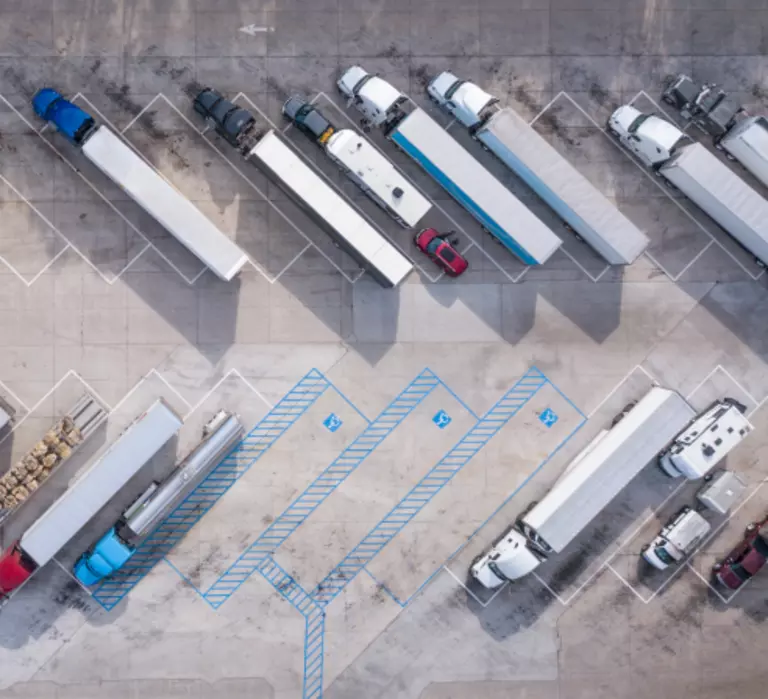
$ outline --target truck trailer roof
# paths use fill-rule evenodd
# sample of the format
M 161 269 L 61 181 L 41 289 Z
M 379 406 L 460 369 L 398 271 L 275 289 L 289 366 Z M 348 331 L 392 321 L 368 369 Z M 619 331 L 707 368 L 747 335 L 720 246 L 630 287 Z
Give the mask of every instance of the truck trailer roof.
M 649 239 L 578 170 L 524 120 L 508 107 L 497 112 L 476 131 L 476 137 L 485 144 L 590 245 L 611 264 L 632 264 L 649 245 Z
M 694 410 L 677 392 L 654 386 L 614 427 L 599 434 L 569 465 L 565 472 L 539 503 L 520 520 L 527 534 L 531 531 L 534 544 L 541 540 L 554 552 L 561 552 L 675 436 L 695 415 Z
M 677 154 L 660 168 L 661 173 L 706 212 L 730 234 L 761 261 L 768 264 L 768 201 L 745 182 L 716 156 L 700 143 L 695 143 L 679 149 Z
M 248 260 L 244 252 L 217 227 L 214 223 L 121 139 L 104 126 L 100 126 L 82 145 L 84 155 L 125 191 L 172 235 L 195 255 L 222 280 L 229 281 L 238 273 Z
M 370 189 L 384 204 L 410 227 L 414 227 L 418 222 L 431 209 L 431 203 L 419 192 L 417 188 L 396 169 L 393 164 L 372 145 L 352 129 L 344 129 L 333 134 L 325 146 L 330 155 L 337 160 L 359 180 L 365 188 Z
M 325 228 L 334 240 L 382 284 L 389 287 L 397 286 L 412 271 L 413 266 L 409 259 L 367 221 L 364 217 L 271 130 L 260 139 L 248 154 L 306 211 Z
M 142 467 L 181 427 L 183 421 L 161 398 L 133 422 L 96 462 L 71 485 L 34 523 L 22 536 L 19 543 L 21 549 L 39 566 L 46 564 Z
M 560 246 L 563 242 L 464 148 L 423 110 L 417 109 L 402 120 L 390 133 L 390 138 L 421 166 L 506 247 L 527 264 L 543 264 Z

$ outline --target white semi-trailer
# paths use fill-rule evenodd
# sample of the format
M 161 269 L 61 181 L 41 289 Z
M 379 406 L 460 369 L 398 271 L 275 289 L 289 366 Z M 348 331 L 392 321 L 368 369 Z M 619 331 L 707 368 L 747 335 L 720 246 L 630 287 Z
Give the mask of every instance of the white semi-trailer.
M 545 496 L 502 535 L 489 551 L 473 561 L 471 575 L 486 588 L 496 588 L 508 580 L 516 580 L 531 572 L 550 556 L 561 552 L 667 445 L 695 416 L 695 411 L 677 392 L 654 386 L 640 401 L 625 408 L 608 429 L 603 429 L 570 464 Z
M 81 149 L 84 156 L 120 187 L 184 246 L 197 257 L 215 274 L 224 281 L 231 281 L 248 261 L 246 254 L 193 204 L 121 139 L 104 125 L 97 125 L 91 116 L 53 90 L 46 88 L 39 91 L 33 99 L 33 106 L 37 115 L 53 124 L 65 137 Z
M 389 84 L 358 66 L 353 66 L 343 74 L 337 84 L 340 90 L 371 124 L 384 128 L 388 138 L 417 163 L 432 177 L 492 235 L 511 252 L 526 264 L 533 265 L 545 263 L 562 244 L 562 240 L 504 186 L 464 148 L 422 109 L 416 108 L 406 114 L 407 98 Z
M 768 202 L 703 145 L 694 142 L 674 125 L 656 116 L 642 113 L 634 107 L 626 105 L 616 110 L 608 120 L 608 128 L 629 151 L 694 202 L 755 257 L 760 266 L 768 265 Z
M 91 466 L 48 508 L 36 520 L 23 534 L 20 539 L 0 556 L 0 596 L 6 596 L 25 582 L 38 570 L 52 559 L 109 501 L 182 426 L 182 419 L 162 400 L 158 400 L 126 429 L 112 446 Z
M 413 270 L 413 263 L 378 230 L 330 184 L 314 170 L 272 129 L 259 129 L 251 113 L 226 99 L 217 91 L 207 88 L 199 93 L 194 102 L 194 109 L 215 127 L 217 132 L 247 159 L 255 164 L 267 175 L 326 232 L 336 245 L 343 250 L 384 287 L 397 287 Z
M 497 109 L 498 99 L 471 82 L 459 79 L 450 72 L 443 72 L 430 82 L 427 89 L 430 97 L 468 128 L 474 137 L 494 154 L 518 176 L 572 228 L 574 232 L 609 263 L 615 265 L 632 264 L 650 244 L 647 236 L 625 216 L 584 176 L 531 126 L 510 108 Z

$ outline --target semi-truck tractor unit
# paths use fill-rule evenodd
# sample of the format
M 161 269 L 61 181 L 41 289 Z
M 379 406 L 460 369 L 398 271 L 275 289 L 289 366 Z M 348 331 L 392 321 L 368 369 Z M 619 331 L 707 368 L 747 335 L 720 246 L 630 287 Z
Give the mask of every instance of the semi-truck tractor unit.
M 520 517 L 515 525 L 508 529 L 488 552 L 477 558 L 471 567 L 471 575 L 486 588 L 498 587 L 508 580 L 516 580 L 531 572 L 549 557 L 563 551 L 585 528 L 695 416 L 693 408 L 676 392 L 655 385 L 640 401 L 626 407 L 609 428 L 601 430 L 575 458 L 543 498 Z
M 383 128 L 387 137 L 420 166 L 478 221 L 481 227 L 527 265 L 544 264 L 562 244 L 559 237 L 524 205 L 464 148 L 424 111 L 410 103 L 405 96 L 388 83 L 358 66 L 353 66 L 343 73 L 337 84 L 341 91 L 371 125 Z
M 471 134 L 531 188 L 574 232 L 610 264 L 619 265 L 631 264 L 642 254 L 649 244 L 648 237 L 625 216 L 583 175 L 530 125 L 510 108 L 497 108 L 498 99 L 471 82 L 460 79 L 450 72 L 443 72 L 429 83 L 427 90 L 430 97 L 470 130 Z
M 396 287 L 409 275 L 413 268 L 412 262 L 361 214 L 325 179 L 300 157 L 286 141 L 274 130 L 261 127 L 251 113 L 223 97 L 218 91 L 206 87 L 194 99 L 194 108 L 222 137 L 248 160 L 253 163 L 278 186 L 329 235 L 334 243 L 348 254 L 384 287 Z
M 141 496 L 127 508 L 119 520 L 94 546 L 91 550 L 83 554 L 74 567 L 75 577 L 86 586 L 93 585 L 122 567 L 132 557 L 140 543 L 163 522 L 170 513 L 242 440 L 244 429 L 237 416 L 221 410 L 204 427 L 202 440 L 162 483 L 153 482 Z
M 415 227 L 431 208 L 431 204 L 408 179 L 404 177 L 380 151 L 353 129 L 336 130 L 315 106 L 301 96 L 291 96 L 283 106 L 283 114 L 301 130 L 316 142 L 334 163 L 373 201 L 406 228 Z
M 608 131 L 617 137 L 621 144 L 658 175 L 689 198 L 755 257 L 757 263 L 764 267 L 768 261 L 768 202 L 703 145 L 694 142 L 676 126 L 654 115 L 642 113 L 632 106 L 626 105 L 617 109 L 608 120 Z
M 111 446 L 85 472 L 80 475 L 50 507 L 46 509 L 12 546 L 0 556 L 0 594 L 6 599 L 13 590 L 17 589 L 50 560 L 109 502 L 142 467 L 182 427 L 182 419 L 162 400 L 158 400 L 132 423 Z
M 712 83 L 697 85 L 688 75 L 680 74 L 670 82 L 662 95 L 663 101 L 677 109 L 683 118 L 694 123 L 714 138 L 715 146 L 724 151 L 728 157 L 738 161 L 764 185 L 768 186 L 768 119 L 763 116 L 749 116 L 742 104 Z
M 727 398 L 717 402 L 685 428 L 660 455 L 659 464 L 665 473 L 673 477 L 683 476 L 687 479 L 694 480 L 704 477 L 736 446 L 752 431 L 753 427 L 745 415 L 746 407 L 732 398 Z
M 91 116 L 50 88 L 44 88 L 33 97 L 33 106 L 36 114 L 53 125 L 73 144 L 78 147 L 84 156 L 122 189 L 215 274 L 224 281 L 231 281 L 248 261 L 246 254 L 193 204 L 175 188 L 124 141 L 104 125 L 97 124 Z
M 53 472 L 61 468 L 107 418 L 107 411 L 97 398 L 86 392 L 46 433 L 40 441 L 0 478 L 0 524 L 12 516 L 43 486 Z

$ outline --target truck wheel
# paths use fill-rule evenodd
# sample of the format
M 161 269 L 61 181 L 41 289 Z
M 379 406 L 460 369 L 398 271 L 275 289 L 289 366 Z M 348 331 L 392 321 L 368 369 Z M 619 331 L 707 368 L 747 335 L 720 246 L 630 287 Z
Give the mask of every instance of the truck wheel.
M 748 524 L 745 529 L 746 533 L 749 534 L 753 533 L 757 528 L 757 524 L 753 522 L 753 523 Z

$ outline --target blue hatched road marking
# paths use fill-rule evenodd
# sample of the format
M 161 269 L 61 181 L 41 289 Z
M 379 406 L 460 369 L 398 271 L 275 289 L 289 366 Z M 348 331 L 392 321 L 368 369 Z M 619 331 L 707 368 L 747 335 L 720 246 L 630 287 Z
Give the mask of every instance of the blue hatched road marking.
M 262 564 L 309 516 L 435 388 L 442 384 L 434 373 L 426 369 L 391 402 L 384 410 L 314 481 L 254 542 L 203 595 L 215 609 L 224 603 Z
M 490 410 L 421 480 L 318 585 L 311 595 L 323 606 L 329 604 L 341 591 L 422 509 L 453 477 L 462 467 L 468 463 L 529 400 L 545 385 L 549 383 L 545 375 L 533 366 Z
M 257 570 L 274 588 L 282 596 L 305 617 L 304 672 L 303 699 L 321 699 L 323 688 L 324 632 L 325 612 L 291 576 L 268 555 L 261 562 Z
M 332 384 L 317 370 L 313 369 L 297 383 L 251 431 L 243 440 L 195 489 L 138 548 L 127 564 L 99 585 L 93 593 L 93 598 L 107 610 L 112 609 L 176 544 L 229 489 L 317 400 Z

